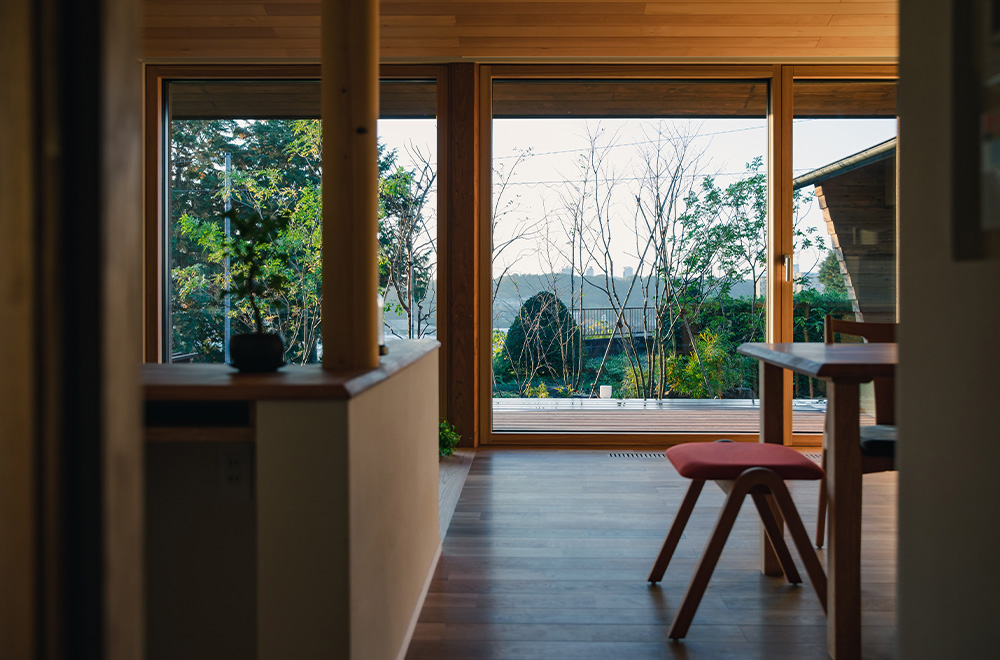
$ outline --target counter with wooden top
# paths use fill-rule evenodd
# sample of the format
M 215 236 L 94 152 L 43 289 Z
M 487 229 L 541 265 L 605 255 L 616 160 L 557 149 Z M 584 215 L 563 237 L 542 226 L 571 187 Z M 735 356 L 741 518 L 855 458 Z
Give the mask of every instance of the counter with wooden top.
M 362 372 L 330 373 L 318 365 L 288 366 L 273 374 L 241 374 L 222 364 L 145 365 L 142 375 L 146 407 L 148 616 L 147 649 L 150 658 L 259 657 L 377 659 L 399 658 L 409 639 L 440 550 L 438 511 L 438 341 L 392 341 L 378 368 Z
M 287 365 L 275 373 L 259 374 L 243 374 L 225 364 L 147 364 L 142 367 L 142 380 L 145 400 L 150 401 L 234 401 L 309 399 L 346 399 L 356 396 L 417 361 L 428 353 L 437 349 L 440 344 L 434 340 L 389 341 L 387 355 L 383 356 L 379 367 L 371 371 L 337 372 L 324 371 L 320 365 Z

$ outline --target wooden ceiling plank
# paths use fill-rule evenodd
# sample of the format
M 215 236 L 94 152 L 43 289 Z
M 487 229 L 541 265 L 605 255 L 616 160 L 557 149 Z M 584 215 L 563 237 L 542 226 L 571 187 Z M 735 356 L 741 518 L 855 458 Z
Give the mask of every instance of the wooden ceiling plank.
M 143 7 L 143 15 L 148 16 L 186 16 L 191 17 L 214 16 L 230 16 L 265 15 L 264 7 L 259 4 L 241 4 L 237 5 L 206 1 L 198 4 L 188 5 L 176 3 L 166 4 L 151 4 L 146 0 Z
M 787 15 L 824 13 L 833 15 L 840 14 L 892 14 L 898 10 L 897 4 L 889 2 L 883 3 L 870 2 L 849 4 L 838 2 L 741 3 L 737 2 L 720 3 L 698 2 L 680 2 L 676 3 L 660 2 L 646 3 L 646 14 L 756 14 L 760 15 L 779 14 Z
M 857 26 L 873 26 L 877 25 L 898 27 L 899 19 L 898 14 L 892 13 L 893 14 L 859 15 L 849 14 L 832 16 L 829 23 L 830 26 L 844 27 Z
M 688 25 L 722 26 L 827 26 L 833 17 L 828 14 L 786 16 L 776 15 L 763 16 L 742 14 L 733 16 L 696 14 L 688 15 L 610 14 L 603 15 L 585 14 L 517 14 L 459 14 L 455 16 L 458 25 L 504 25 L 508 26 L 531 25 L 643 25 L 668 25 L 680 27 Z
M 595 3 L 567 2 L 563 3 L 543 2 L 514 3 L 508 2 L 495 2 L 480 4 L 465 2 L 441 2 L 433 3 L 411 2 L 394 3 L 390 2 L 381 4 L 381 15 L 450 15 L 459 16 L 464 15 L 547 14 L 554 15 L 579 14 L 603 14 L 608 15 L 643 14 L 647 3 L 637 2 L 610 2 L 603 0 Z

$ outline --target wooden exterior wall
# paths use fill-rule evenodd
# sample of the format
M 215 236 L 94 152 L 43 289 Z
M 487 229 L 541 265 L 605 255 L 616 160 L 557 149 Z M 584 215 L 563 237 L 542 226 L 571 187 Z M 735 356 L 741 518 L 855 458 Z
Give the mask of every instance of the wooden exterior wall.
M 382 62 L 449 61 L 627 60 L 678 59 L 761 61 L 803 61 L 824 60 L 879 62 L 895 61 L 898 49 L 898 3 L 857 0 L 803 2 L 796 0 L 730 0 L 726 2 L 679 0 L 640 2 L 625 0 L 582 0 L 541 2 L 534 0 L 487 2 L 480 0 L 381 0 L 380 53 Z M 320 3 L 296 0 L 239 1 L 229 0 L 143 0 L 142 56 L 149 60 L 288 60 L 319 61 Z
M 860 321 L 896 321 L 896 207 L 894 197 L 895 157 L 873 163 L 826 180 L 816 186 L 815 192 L 827 224 L 827 228 L 844 274 L 849 296 Z

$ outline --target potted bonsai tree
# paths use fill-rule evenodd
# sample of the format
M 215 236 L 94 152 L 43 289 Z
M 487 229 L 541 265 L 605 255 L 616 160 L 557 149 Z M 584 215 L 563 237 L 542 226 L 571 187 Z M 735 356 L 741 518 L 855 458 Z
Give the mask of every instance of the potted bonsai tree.
M 288 227 L 289 218 L 276 214 L 266 216 L 255 212 L 239 213 L 234 209 L 223 214 L 230 219 L 231 236 L 225 239 L 225 255 L 230 259 L 230 283 L 222 295 L 230 294 L 249 305 L 253 316 L 254 332 L 234 335 L 230 341 L 230 365 L 244 372 L 273 372 L 285 364 L 283 339 L 279 334 L 266 332 L 261 307 L 279 295 L 286 283 L 283 276 L 273 272 L 265 274 L 265 265 L 276 260 L 281 266 L 289 257 L 271 248 L 281 231 Z

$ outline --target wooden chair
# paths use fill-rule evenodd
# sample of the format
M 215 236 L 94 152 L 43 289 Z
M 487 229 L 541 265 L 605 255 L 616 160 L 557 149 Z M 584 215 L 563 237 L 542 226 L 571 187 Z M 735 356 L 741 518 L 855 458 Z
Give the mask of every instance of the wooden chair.
M 884 377 L 873 380 L 876 426 L 861 426 L 859 430 L 862 450 L 862 470 L 864 474 L 894 470 L 896 431 L 894 424 L 894 377 Z M 827 314 L 824 320 L 824 343 L 833 344 L 836 334 L 863 337 L 868 343 L 881 343 L 896 342 L 897 323 L 859 322 L 836 319 Z M 816 537 L 816 547 L 822 547 L 825 541 L 827 498 L 824 478 L 820 484 Z M 825 471 L 827 455 L 825 440 L 821 462 Z
M 682 639 L 686 634 L 746 495 L 751 496 L 759 513 L 768 538 L 789 583 L 798 584 L 801 580 L 784 540 L 782 529 L 774 515 L 767 497 L 771 495 L 784 518 L 822 606 L 825 612 L 827 579 L 784 482 L 791 479 L 817 480 L 823 476 L 822 469 L 797 451 L 777 444 L 719 442 L 712 443 L 690 443 L 671 447 L 665 454 L 681 475 L 692 480 L 648 578 L 651 583 L 658 583 L 662 578 L 706 480 L 715 480 L 728 495 L 711 536 L 668 634 L 671 639 Z

